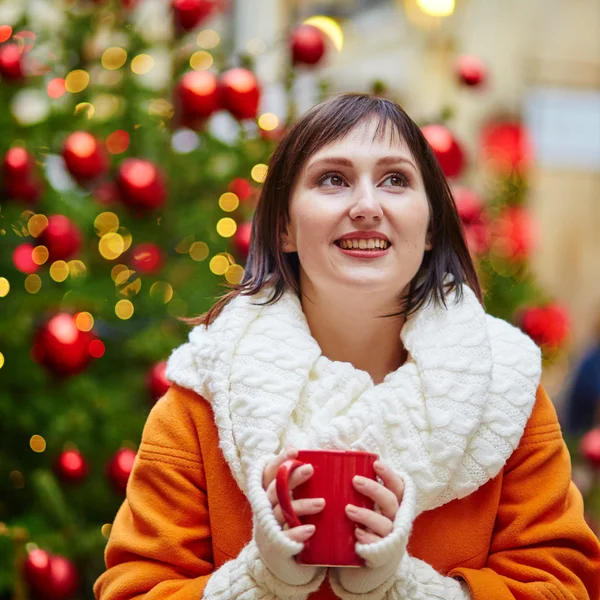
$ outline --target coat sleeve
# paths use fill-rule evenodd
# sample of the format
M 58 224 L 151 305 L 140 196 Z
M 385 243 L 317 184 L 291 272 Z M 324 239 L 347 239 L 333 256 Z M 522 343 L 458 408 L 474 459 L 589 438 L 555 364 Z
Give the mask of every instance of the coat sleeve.
M 540 387 L 534 411 L 520 444 L 505 466 L 501 496 L 487 564 L 484 569 L 456 568 L 447 574 L 452 577 L 459 577 L 467 581 L 473 600 L 595 600 L 600 598 L 600 544 L 584 521 L 582 496 L 571 481 L 570 456 L 561 434 L 554 408 L 545 391 Z
M 127 495 L 115 518 L 105 553 L 106 570 L 94 584 L 95 599 L 100 600 L 231 600 L 274 600 L 278 597 L 302 600 L 321 585 L 319 579 L 304 585 L 290 585 L 276 578 L 266 567 L 254 541 L 247 544 L 237 557 L 215 570 L 213 562 L 206 478 L 196 426 L 185 407 L 184 395 L 172 389 L 153 407 L 145 426 L 141 443 L 127 487 Z

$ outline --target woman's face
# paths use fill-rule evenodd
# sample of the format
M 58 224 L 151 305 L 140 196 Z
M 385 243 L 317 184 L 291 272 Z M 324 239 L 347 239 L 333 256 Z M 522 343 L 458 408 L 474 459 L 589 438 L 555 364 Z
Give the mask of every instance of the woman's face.
M 297 251 L 300 264 L 300 284 L 304 294 L 318 293 L 361 292 L 377 293 L 379 300 L 395 301 L 415 276 L 422 262 L 424 251 L 432 248 L 428 236 L 429 206 L 421 175 L 415 161 L 404 141 L 388 134 L 371 142 L 378 122 L 373 119 L 359 125 L 345 137 L 322 148 L 307 161 L 293 188 L 290 200 L 290 222 L 284 240 L 284 251 Z M 356 240 L 366 233 L 384 241 L 351 241 L 360 248 L 353 250 L 339 238 L 347 235 Z M 361 244 L 375 248 L 360 249 Z

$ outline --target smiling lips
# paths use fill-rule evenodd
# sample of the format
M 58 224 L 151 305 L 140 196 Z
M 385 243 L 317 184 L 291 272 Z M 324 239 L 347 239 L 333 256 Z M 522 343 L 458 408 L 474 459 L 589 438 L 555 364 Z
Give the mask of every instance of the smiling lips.
M 340 248 L 345 249 L 376 250 L 386 250 L 391 244 L 386 240 L 378 238 L 372 238 L 366 239 L 362 238 L 358 239 L 342 239 L 335 242 Z

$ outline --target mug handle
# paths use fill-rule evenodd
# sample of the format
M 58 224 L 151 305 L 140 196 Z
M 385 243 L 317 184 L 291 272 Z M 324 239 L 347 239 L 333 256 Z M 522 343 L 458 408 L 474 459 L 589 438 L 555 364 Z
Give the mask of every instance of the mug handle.
M 294 459 L 288 459 L 279 466 L 276 476 L 276 490 L 278 501 L 281 507 L 284 518 L 290 528 L 303 525 L 293 509 L 289 488 L 289 478 L 295 469 L 307 463 Z

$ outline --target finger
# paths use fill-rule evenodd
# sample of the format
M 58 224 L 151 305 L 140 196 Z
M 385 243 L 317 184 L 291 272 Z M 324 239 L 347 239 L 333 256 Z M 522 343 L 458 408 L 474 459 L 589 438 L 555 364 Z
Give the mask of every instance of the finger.
M 284 531 L 284 535 L 295 541 L 302 543 L 309 539 L 314 534 L 315 530 L 315 525 L 302 525 L 304 526 L 295 527 L 288 530 Z
M 362 544 L 371 544 L 380 541 L 382 538 L 369 531 L 365 531 L 364 529 L 357 527 L 355 530 L 355 536 L 358 542 Z
M 383 482 L 385 487 L 395 494 L 399 502 L 401 502 L 404 494 L 404 483 L 401 477 L 394 473 L 392 469 L 380 461 L 375 461 L 374 467 L 377 474 Z
M 314 469 L 312 465 L 306 464 L 294 470 L 289 480 L 289 489 L 292 490 L 301 484 L 305 482 L 312 476 Z M 273 479 L 267 488 L 267 494 L 272 506 L 274 506 L 278 501 L 276 489 L 276 479 Z
M 384 537 L 388 535 L 392 532 L 393 526 L 392 521 L 388 518 L 369 509 L 355 506 L 349 503 L 346 507 L 346 514 L 351 520 L 364 526 L 380 537 Z
M 279 467 L 284 461 L 297 456 L 297 449 L 289 446 L 284 449 L 271 461 L 266 465 L 263 474 L 263 488 L 267 489 L 268 485 L 274 480 Z
M 371 499 L 377 504 L 382 514 L 389 519 L 393 520 L 399 508 L 399 501 L 394 492 L 393 492 L 377 481 L 361 476 L 355 476 L 353 479 L 353 485 L 357 491 Z
M 324 509 L 325 505 L 325 500 L 321 498 L 314 499 L 301 499 L 292 502 L 292 507 L 296 515 L 299 517 L 306 515 L 316 514 Z M 274 506 L 273 513 L 278 523 L 282 525 L 286 522 L 280 505 L 278 504 Z

